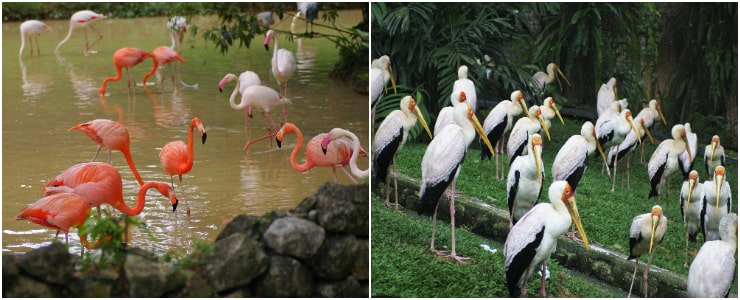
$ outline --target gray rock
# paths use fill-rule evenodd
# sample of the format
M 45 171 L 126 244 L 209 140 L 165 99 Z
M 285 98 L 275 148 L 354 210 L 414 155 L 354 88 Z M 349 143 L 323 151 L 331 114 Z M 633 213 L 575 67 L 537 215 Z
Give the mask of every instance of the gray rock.
M 80 289 L 77 293 L 86 298 L 107 298 L 114 297 L 114 288 L 119 288 L 119 275 L 118 270 L 110 269 L 104 269 L 106 270 L 92 271 L 94 270 L 76 272 L 74 276 L 75 278 L 74 282 Z
M 202 273 L 210 285 L 216 292 L 220 292 L 248 284 L 267 269 L 268 258 L 265 252 L 254 239 L 247 238 L 247 235 L 240 233 L 234 233 L 225 238 L 220 240 L 215 243 L 213 253 L 203 258 Z
M 124 267 L 125 276 L 129 286 L 129 296 L 134 298 L 143 297 L 160 297 L 173 290 L 184 285 L 184 276 L 178 273 L 171 267 L 157 262 L 149 258 L 127 252 Z
M 352 274 L 357 280 L 364 281 L 369 280 L 369 275 L 370 263 L 369 259 L 370 255 L 369 248 L 369 241 L 366 239 L 362 239 L 357 241 L 357 245 L 356 254 L 354 257 L 354 263 L 352 267 Z
M 263 236 L 263 240 L 268 247 L 279 254 L 291 255 L 298 258 L 310 258 L 315 254 L 322 244 L 325 236 L 324 229 L 312 222 L 302 219 L 294 217 L 285 217 L 274 220 L 265 232 Z
M 213 297 L 217 296 L 216 292 L 211 288 L 206 280 L 201 274 L 197 272 L 192 270 L 187 269 L 183 270 L 183 274 L 186 278 L 184 287 L 167 294 L 166 297 L 173 298 L 202 298 Z
M 41 281 L 56 284 L 66 284 L 72 277 L 74 269 L 73 263 L 70 255 L 66 247 L 61 242 L 54 242 L 48 246 L 33 250 L 20 257 L 17 265 L 20 270 Z
M 23 276 L 21 276 L 11 288 L 7 290 L 3 289 L 3 297 L 16 298 L 46 298 L 61 297 L 60 293 L 54 290 L 52 285 Z
M 351 274 L 357 252 L 359 245 L 356 238 L 352 235 L 342 235 L 329 238 L 310 261 L 310 267 L 316 275 L 324 279 L 332 281 L 342 280 Z
M 317 291 L 318 296 L 322 297 L 333 298 L 367 298 L 368 294 L 364 291 L 362 286 L 354 277 L 350 276 L 344 280 L 332 282 L 323 282 L 318 284 Z
M 257 297 L 310 297 L 313 293 L 313 286 L 314 278 L 309 269 L 298 260 L 288 256 L 275 254 L 270 256 L 270 265 L 268 271 L 261 277 L 254 282 L 253 289 Z
M 21 256 L 17 255 L 2 255 L 2 284 L 3 292 L 2 296 L 6 298 L 6 293 L 12 286 L 16 285 L 19 275 L 19 270 L 16 265 L 16 260 Z
M 252 239 L 259 240 L 260 236 L 265 229 L 267 220 L 262 217 L 242 214 L 237 216 L 229 222 L 223 230 L 219 234 L 216 239 L 216 242 L 234 233 L 242 233 Z
M 316 206 L 318 213 L 318 223 L 328 231 L 332 232 L 353 234 L 364 237 L 369 236 L 369 197 L 367 184 L 347 186 L 333 183 L 326 183 L 320 187 L 316 194 L 318 199 Z

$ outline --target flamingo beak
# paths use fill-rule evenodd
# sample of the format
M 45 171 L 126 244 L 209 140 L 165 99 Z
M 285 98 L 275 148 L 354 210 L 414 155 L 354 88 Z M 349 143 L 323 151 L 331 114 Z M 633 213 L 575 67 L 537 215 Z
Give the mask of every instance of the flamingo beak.
M 475 129 L 488 148 L 491 154 L 494 155 L 495 152 L 491 143 L 481 125 L 478 119 L 474 113 L 471 106 L 467 104 L 465 105 L 468 105 L 468 117 L 472 122 Z
M 321 146 L 323 154 L 326 155 L 329 142 L 331 141 L 331 134 L 326 134 L 326 136 L 322 139 Z
M 174 191 L 171 195 L 170 200 L 172 204 L 173 210 L 171 211 L 175 212 L 177 207 L 179 203 L 179 201 L 174 193 Z
M 418 105 L 415 105 L 413 109 L 417 116 L 419 121 L 431 139 L 433 139 L 433 136 L 419 108 L 418 109 Z
M 564 125 L 564 121 L 558 109 L 556 104 L 553 102 L 552 106 L 557 116 L 563 125 Z
M 566 200 L 567 208 L 576 227 L 583 240 L 584 244 L 586 250 L 590 250 L 589 249 L 588 239 L 585 233 L 577 207 L 575 197 L 571 196 Z
M 547 137 L 549 142 L 551 140 L 549 130 L 546 125 L 543 118 L 540 113 L 540 115 L 538 116 L 538 120 L 541 125 L 541 126 L 545 132 L 545 133 Z

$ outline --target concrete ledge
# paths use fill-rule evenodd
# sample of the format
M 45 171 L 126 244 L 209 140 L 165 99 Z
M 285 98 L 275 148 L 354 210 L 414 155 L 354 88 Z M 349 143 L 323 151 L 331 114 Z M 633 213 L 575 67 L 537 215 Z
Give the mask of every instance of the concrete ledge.
M 634 261 L 628 260 L 625 255 L 608 250 L 595 245 L 590 245 L 590 251 L 586 251 L 583 245 L 561 236 L 558 241 L 558 246 L 551 258 L 557 261 L 561 265 L 595 278 L 628 292 L 634 268 Z M 509 220 L 507 211 L 494 207 L 477 198 L 470 197 L 460 193 L 456 199 L 456 226 L 464 226 L 479 235 L 504 243 L 509 230 L 508 226 Z M 648 286 L 649 297 L 670 298 L 683 298 L 687 297 L 686 283 L 687 277 L 653 265 L 650 272 Z M 407 209 L 415 211 L 419 205 L 418 199 L 419 180 L 399 173 L 398 183 L 399 203 Z M 632 294 L 637 297 L 642 297 L 642 282 L 641 278 L 645 265 L 641 259 Z M 449 223 L 449 200 L 443 195 L 439 204 L 443 209 L 439 209 L 437 218 Z M 373 184 L 372 192 L 385 197 L 380 184 Z M 731 293 L 730 297 L 738 297 Z

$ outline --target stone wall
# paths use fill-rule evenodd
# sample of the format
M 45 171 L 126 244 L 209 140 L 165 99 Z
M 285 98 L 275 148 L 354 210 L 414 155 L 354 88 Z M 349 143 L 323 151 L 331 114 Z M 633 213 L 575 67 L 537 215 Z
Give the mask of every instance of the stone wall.
M 78 256 L 69 253 L 64 245 L 58 242 L 22 255 L 2 255 L 3 297 L 269 297 L 369 297 L 369 192 L 367 184 L 350 186 L 327 183 L 318 189 L 317 193 L 306 198 L 296 209 L 289 212 L 276 212 L 262 217 L 245 215 L 236 216 L 216 238 L 212 252 L 192 260 L 199 262 L 190 268 L 177 268 L 162 262 L 152 254 L 137 248 L 128 248 L 122 267 L 102 270 L 78 270 L 75 265 Z

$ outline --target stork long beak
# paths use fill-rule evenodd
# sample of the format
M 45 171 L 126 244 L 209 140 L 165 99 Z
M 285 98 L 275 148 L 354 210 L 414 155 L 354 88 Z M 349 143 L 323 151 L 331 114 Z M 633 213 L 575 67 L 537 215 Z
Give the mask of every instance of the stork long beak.
M 654 214 L 652 215 L 651 216 L 651 234 L 649 250 L 649 254 L 652 255 L 654 248 L 653 250 L 654 239 L 656 228 L 660 217 Z
M 619 99 L 618 92 L 617 84 L 615 82 L 614 88 L 613 86 L 613 91 L 615 96 L 615 100 L 618 99 Z
M 397 92 L 396 85 L 394 79 L 393 73 L 392 70 L 390 63 L 389 62 L 388 68 L 390 75 L 390 79 L 393 89 L 395 95 Z M 386 92 L 387 94 L 387 89 Z
M 684 209 L 688 209 L 689 206 L 690 208 L 691 195 L 692 197 L 693 190 L 697 181 L 692 178 L 689 178 L 689 186 L 688 191 L 686 208 Z
M 565 125 L 564 124 L 564 121 L 558 109 L 556 104 L 553 101 L 553 106 L 552 104 L 553 109 L 555 112 L 557 116 L 561 122 L 561 124 Z
M 712 140 L 711 146 L 710 161 L 714 159 L 713 158 L 717 145 L 717 142 L 713 141 Z
M 545 132 L 546 135 L 548 139 L 549 142 L 551 138 L 550 137 L 549 131 L 543 118 L 540 113 L 540 115 L 537 118 L 542 127 Z
M 596 143 L 597 149 L 605 164 L 607 164 L 607 162 L 605 154 L 602 147 L 599 142 L 597 138 L 596 140 Z
M 634 124 L 632 116 L 631 115 L 628 117 L 628 121 L 638 140 L 638 143 L 642 144 L 640 136 L 637 130 L 635 125 Z
M 569 87 L 571 84 L 567 78 L 564 74 L 560 69 L 558 66 L 557 71 L 557 73 L 565 80 Z M 558 78 L 558 82 L 560 87 L 561 93 L 562 91 L 562 86 L 558 77 L 558 76 L 554 76 L 557 78 Z
M 687 139 L 684 134 L 683 140 L 686 148 L 686 150 L 689 156 L 689 160 L 692 160 L 693 154 L 691 152 L 690 147 Z
M 522 108 L 522 112 L 525 114 L 529 113 L 528 112 L 528 109 L 526 105 L 526 100 L 525 102 L 522 94 L 519 94 L 520 99 L 519 97 L 518 101 L 517 101 Z
M 660 107 L 661 106 L 656 106 L 656 108 L 659 114 L 659 116 L 664 125 L 668 124 L 667 123 Z
M 465 105 L 468 105 L 468 117 L 472 122 L 475 129 L 488 148 L 491 154 L 495 156 L 495 152 L 492 145 L 489 140 L 478 119 L 473 111 L 471 106 L 467 104 Z
M 645 131 L 647 136 L 648 136 L 649 139 L 652 144 L 656 144 L 654 143 L 654 139 L 648 128 L 642 124 L 641 125 Z
M 535 144 L 533 148 L 535 161 L 537 170 L 537 177 L 539 186 L 542 186 L 542 161 L 541 157 L 542 153 L 542 147 L 541 140 L 539 144 Z
M 415 112 L 417 116 L 419 121 L 431 139 L 433 139 L 433 136 L 419 108 L 418 105 L 415 105 L 414 108 L 414 112 Z
M 571 197 L 567 199 L 567 208 L 576 227 L 583 240 L 586 250 L 590 250 L 589 249 L 588 239 L 583 228 L 577 207 L 575 197 L 571 196 Z
M 716 206 L 715 204 L 716 211 L 718 214 L 718 209 L 720 197 L 720 194 L 721 188 L 724 182 L 724 175 L 715 174 L 716 195 Z

